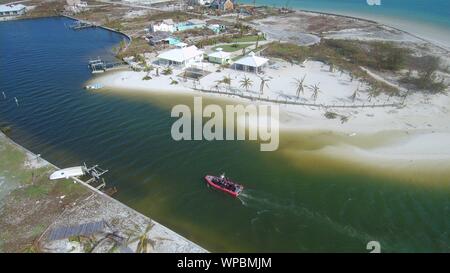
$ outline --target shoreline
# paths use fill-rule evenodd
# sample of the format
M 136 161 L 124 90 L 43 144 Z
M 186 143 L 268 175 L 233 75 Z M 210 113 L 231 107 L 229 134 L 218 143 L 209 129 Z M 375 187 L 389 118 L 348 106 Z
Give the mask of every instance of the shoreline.
M 133 40 L 131 36 L 121 31 L 117 30 L 101 25 L 97 25 L 96 27 L 102 28 L 109 31 L 114 32 L 118 34 L 120 34 L 126 37 L 127 39 L 127 47 L 131 44 L 132 40 Z M 75 21 L 79 21 L 82 19 L 78 19 L 75 17 L 70 16 L 65 14 L 61 14 L 54 17 L 64 17 Z
M 98 202 L 106 207 L 113 206 L 120 211 L 108 211 L 108 214 L 113 214 L 127 213 L 131 217 L 130 221 L 147 225 L 155 225 L 149 233 L 151 237 L 164 235 L 163 238 L 169 237 L 167 241 L 171 240 L 170 243 L 162 243 L 159 249 L 163 252 L 171 252 L 171 250 L 183 250 L 182 253 L 191 252 L 208 252 L 207 250 L 154 220 L 131 208 L 119 201 L 99 190 L 88 184 L 76 177 L 73 177 L 66 180 L 72 180 L 90 191 L 93 195 L 97 196 Z M 39 165 L 44 165 L 49 166 L 54 170 L 59 170 L 59 167 L 39 156 L 19 144 L 2 132 L 0 132 L 0 141 L 4 140 L 8 146 L 10 145 L 16 148 L 28 158 L 38 158 L 39 162 Z M 48 232 L 51 226 L 58 222 L 62 222 L 57 218 L 40 236 L 40 238 L 46 238 Z M 108 216 L 100 214 L 100 218 L 104 220 L 109 217 Z M 71 208 L 72 210 L 85 205 L 81 204 Z M 83 213 L 87 214 L 93 213 L 88 211 Z M 68 224 L 64 222 L 58 224 Z

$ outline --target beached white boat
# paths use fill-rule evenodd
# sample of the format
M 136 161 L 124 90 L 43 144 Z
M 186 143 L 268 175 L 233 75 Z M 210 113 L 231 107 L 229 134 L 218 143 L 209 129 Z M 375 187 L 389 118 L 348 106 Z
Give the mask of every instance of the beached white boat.
M 62 169 L 61 169 L 52 173 L 49 178 L 51 179 L 49 180 L 67 179 L 71 177 L 75 177 L 84 175 L 85 174 L 85 170 L 83 166 L 75 166 L 77 167 L 73 167 Z
M 94 83 L 96 84 L 89 85 L 88 84 L 85 88 L 89 90 L 95 90 L 103 88 L 103 84 L 99 83 Z
M 88 175 L 97 180 L 104 174 L 109 171 L 107 170 L 100 169 L 98 165 L 96 165 L 91 167 L 87 167 L 85 163 L 83 166 L 78 166 L 61 169 L 54 172 L 50 175 L 49 179 L 52 180 L 64 179 L 68 179 L 72 177 L 77 177 L 81 176 Z

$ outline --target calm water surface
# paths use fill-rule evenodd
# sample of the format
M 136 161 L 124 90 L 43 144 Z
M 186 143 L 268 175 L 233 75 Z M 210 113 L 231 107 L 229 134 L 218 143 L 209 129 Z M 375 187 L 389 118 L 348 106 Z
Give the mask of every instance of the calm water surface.
M 211 251 L 353 251 L 364 252 L 368 240 L 379 240 L 384 251 L 450 251 L 449 180 L 442 180 L 443 187 L 428 187 L 423 184 L 412 184 L 407 181 L 383 179 L 374 175 L 363 175 L 354 168 L 337 167 L 323 159 L 315 157 L 302 158 L 309 166 L 303 168 L 280 153 L 261 153 L 256 142 L 208 142 L 204 141 L 176 142 L 170 138 L 170 128 L 174 120 L 170 115 L 170 106 L 191 99 L 186 97 L 129 95 L 106 91 L 92 93 L 83 89 L 84 83 L 92 77 L 87 67 L 88 58 L 99 56 L 112 58 L 112 50 L 124 37 L 98 28 L 73 32 L 64 26 L 71 22 L 63 17 L 0 23 L 0 91 L 6 92 L 7 100 L 0 100 L 0 122 L 13 126 L 12 137 L 21 144 L 61 167 L 77 165 L 85 161 L 91 164 L 96 163 L 111 170 L 106 178 L 110 185 L 119 188 L 117 199 L 162 223 Z M 206 187 L 201 178 L 206 172 L 215 174 L 222 171 L 244 184 L 246 188 L 240 199 L 234 199 Z M 327 144 L 326 137 L 323 143 L 316 143 L 317 135 L 304 135 L 303 139 L 311 144 L 304 149 L 315 149 Z M 293 136 L 282 136 L 281 145 L 286 148 Z M 18 98 L 20 106 L 14 105 L 13 96 Z

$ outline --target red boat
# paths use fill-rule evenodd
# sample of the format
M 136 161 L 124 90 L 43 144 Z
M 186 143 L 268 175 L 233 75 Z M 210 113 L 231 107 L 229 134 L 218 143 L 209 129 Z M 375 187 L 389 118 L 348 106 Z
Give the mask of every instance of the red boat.
M 205 178 L 206 182 L 211 186 L 215 188 L 231 195 L 234 197 L 237 197 L 243 191 L 244 187 L 230 180 L 224 175 L 218 176 L 206 175 Z

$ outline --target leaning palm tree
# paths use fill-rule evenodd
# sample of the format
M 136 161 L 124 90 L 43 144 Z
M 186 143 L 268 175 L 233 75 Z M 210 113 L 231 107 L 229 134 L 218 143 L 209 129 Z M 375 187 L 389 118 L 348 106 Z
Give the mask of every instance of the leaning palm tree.
M 313 92 L 312 96 L 311 97 L 315 102 L 318 96 L 318 94 L 320 91 L 319 85 L 321 83 L 316 84 L 310 87 Z
M 262 95 L 264 92 L 264 87 L 265 87 L 269 88 L 268 83 L 271 80 L 267 78 L 266 78 L 263 76 L 261 76 L 260 79 L 261 80 L 260 85 L 260 94 Z
M 244 78 L 240 81 L 241 85 L 240 86 L 244 88 L 248 93 L 248 90 L 253 84 L 252 80 L 246 76 L 244 76 Z
M 305 74 L 304 77 L 301 79 L 295 79 L 295 83 L 293 84 L 295 84 L 297 89 L 296 90 L 296 94 L 298 99 L 300 97 L 300 93 L 303 94 L 304 92 L 304 83 L 306 76 Z

